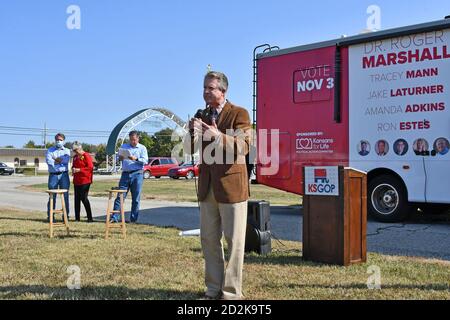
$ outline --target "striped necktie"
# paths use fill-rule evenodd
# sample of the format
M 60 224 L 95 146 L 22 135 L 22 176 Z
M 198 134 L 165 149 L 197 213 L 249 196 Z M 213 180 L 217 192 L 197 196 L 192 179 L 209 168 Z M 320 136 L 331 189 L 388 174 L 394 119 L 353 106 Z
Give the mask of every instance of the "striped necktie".
M 212 108 L 211 113 L 211 123 L 214 120 L 217 124 L 218 114 L 217 110 L 216 108 Z

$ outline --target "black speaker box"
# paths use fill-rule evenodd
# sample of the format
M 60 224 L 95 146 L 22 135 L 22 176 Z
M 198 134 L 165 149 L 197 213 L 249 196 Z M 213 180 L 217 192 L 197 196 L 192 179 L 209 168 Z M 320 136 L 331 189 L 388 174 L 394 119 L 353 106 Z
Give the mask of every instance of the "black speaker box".
M 271 252 L 271 236 L 270 231 L 271 227 L 270 216 L 270 203 L 266 201 L 253 201 L 248 201 L 248 211 L 247 224 L 245 248 L 245 252 L 256 252 L 259 254 L 265 255 Z

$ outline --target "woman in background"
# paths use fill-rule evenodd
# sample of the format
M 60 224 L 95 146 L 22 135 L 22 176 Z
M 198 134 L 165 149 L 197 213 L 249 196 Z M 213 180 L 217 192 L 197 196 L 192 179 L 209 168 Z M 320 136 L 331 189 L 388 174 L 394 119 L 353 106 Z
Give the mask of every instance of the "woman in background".
M 89 190 L 93 180 L 93 162 L 91 157 L 88 153 L 83 150 L 81 143 L 77 142 L 73 142 L 72 149 L 75 154 L 73 160 L 72 172 L 73 174 L 73 182 L 75 190 L 75 215 L 76 221 L 80 221 L 80 212 L 81 206 L 80 202 L 83 202 L 86 211 L 88 222 L 93 222 L 91 207 L 89 202 L 88 197 Z

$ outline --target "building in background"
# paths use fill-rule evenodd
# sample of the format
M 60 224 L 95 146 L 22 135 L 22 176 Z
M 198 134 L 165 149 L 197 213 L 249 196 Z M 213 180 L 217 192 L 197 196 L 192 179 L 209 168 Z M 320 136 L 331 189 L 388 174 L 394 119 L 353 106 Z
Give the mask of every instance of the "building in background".
M 47 150 L 45 149 L 33 149 L 23 148 L 19 149 L 13 148 L 0 148 L 0 161 L 11 167 L 18 168 L 26 168 L 24 167 L 36 168 L 40 171 L 47 171 L 48 169 L 45 159 Z
M 37 172 L 48 172 L 48 167 L 46 163 L 46 155 L 47 149 L 21 148 L 20 149 L 14 148 L 0 148 L 0 162 L 4 163 L 10 167 L 16 168 L 16 173 L 22 173 L 23 169 L 30 168 L 37 168 Z M 90 153 L 94 164 L 94 168 L 97 168 L 96 153 Z M 72 162 L 72 158 L 69 165 L 69 170 L 71 170 Z

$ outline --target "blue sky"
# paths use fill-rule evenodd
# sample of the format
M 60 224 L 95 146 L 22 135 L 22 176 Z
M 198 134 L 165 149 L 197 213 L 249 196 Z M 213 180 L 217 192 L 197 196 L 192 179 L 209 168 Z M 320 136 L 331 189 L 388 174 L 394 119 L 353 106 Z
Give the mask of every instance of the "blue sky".
M 366 27 L 367 7 L 374 4 L 381 8 L 381 28 L 386 29 L 442 19 L 446 15 L 450 15 L 450 1 L 384 1 L 295 1 L 291 0 L 267 1 L 215 1 L 85 0 L 50 0 L 32 1 L 18 0 L 10 1 L 2 0 L 0 4 L 0 126 L 43 128 L 45 122 L 49 128 L 109 131 L 125 117 L 143 108 L 158 106 L 168 108 L 184 119 L 202 105 L 202 80 L 208 64 L 228 75 L 230 81 L 229 100 L 251 110 L 252 102 L 252 50 L 257 44 L 268 43 L 284 48 L 337 38 L 344 34 L 354 36 Z M 72 3 L 81 8 L 81 30 L 70 30 L 66 28 L 67 8 Z M 0 135 L 0 147 L 11 144 L 20 147 L 31 138 L 40 143 L 41 137 Z M 84 138 L 89 143 L 106 142 L 106 138 Z M 69 141 L 77 138 L 68 136 Z

